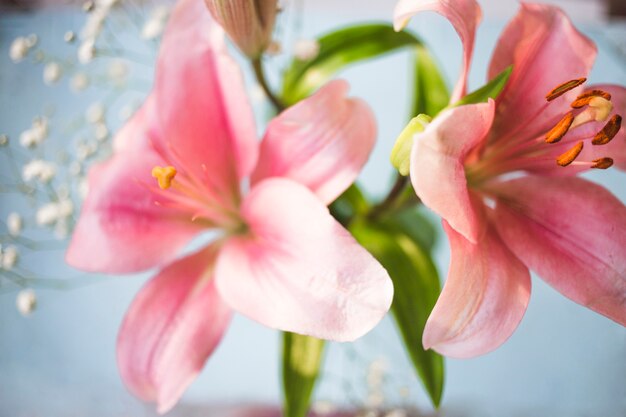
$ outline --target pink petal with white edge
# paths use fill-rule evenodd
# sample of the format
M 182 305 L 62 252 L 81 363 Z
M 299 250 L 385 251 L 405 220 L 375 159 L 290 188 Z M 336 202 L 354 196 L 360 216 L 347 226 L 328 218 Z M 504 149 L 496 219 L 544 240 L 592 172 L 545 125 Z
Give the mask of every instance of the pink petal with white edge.
M 461 106 L 446 110 L 436 117 L 424 132 L 416 135 L 411 155 L 410 174 L 413 187 L 424 204 L 441 216 L 456 230 L 472 242 L 476 243 L 484 227 L 484 222 L 481 218 L 481 214 L 468 188 L 464 164 L 467 155 L 473 150 L 481 146 L 493 122 L 494 110 L 494 103 L 492 99 L 487 103 Z
M 220 341 L 230 321 L 231 311 L 221 299 L 215 288 L 212 270 L 215 259 L 214 248 L 208 248 L 171 264 L 148 282 L 136 297 L 126 315 L 119 334 L 117 348 L 118 363 L 123 380 L 133 393 L 144 400 L 156 402 L 159 413 L 164 413 L 173 407 L 189 384 L 193 381 Z
M 314 192 L 327 204 L 331 202 L 353 183 L 369 156 L 374 145 L 376 137 L 376 125 L 374 115 L 366 103 L 360 100 L 347 98 L 348 83 L 342 80 L 337 80 L 329 83 L 312 96 L 289 108 L 271 121 L 261 146 L 259 162 L 252 177 L 253 184 L 270 177 L 284 177 L 292 179 L 308 187 Z
M 479 4 L 474 0 L 400 0 L 396 5 L 394 12 L 394 26 L 397 32 L 404 28 L 408 23 L 411 17 L 420 12 L 431 11 L 438 13 L 450 21 L 460 38 L 463 48 L 463 63 L 461 73 L 453 91 L 450 102 L 453 103 L 457 101 L 466 93 L 467 85 L 467 79 L 470 67 L 473 52 L 476 29 L 480 22 L 482 17 L 482 13 Z
M 269 327 L 337 341 L 351 341 L 371 330 L 382 318 L 389 309 L 393 296 L 393 286 L 386 271 L 330 214 L 322 202 L 307 188 L 291 180 L 275 178 L 263 181 L 254 187 L 243 203 L 242 212 L 250 230 L 246 235 L 236 236 L 228 240 L 221 251 L 216 266 L 216 284 L 221 295 L 233 309 Z
M 531 286 L 529 271 L 506 246 L 491 226 L 478 244 L 472 244 L 443 221 L 451 246 L 451 260 L 448 276 L 441 295 L 428 319 L 423 336 L 423 343 L 425 350 L 431 348 L 444 355 L 459 358 L 467 358 L 487 353 L 497 348 L 509 338 L 517 327 L 525 312 L 529 301 Z
M 626 326 L 626 207 L 607 190 L 591 182 L 578 178 L 558 178 L 526 177 L 492 185 L 490 189 L 499 196 L 494 217 L 499 234 L 519 259 L 562 294 L 579 303 Z
M 224 41 L 224 31 L 214 22 L 202 1 L 196 0 L 181 0 L 176 6 L 171 16 L 163 39 L 156 70 L 156 80 L 154 92 L 162 139 L 158 144 L 158 149 L 169 163 L 179 169 L 183 167 L 203 180 L 214 193 L 214 197 L 222 199 L 238 198 L 240 180 L 250 174 L 256 162 L 258 147 L 253 115 L 247 97 L 242 75 L 238 65 L 228 54 Z
M 83 206 L 66 255 L 68 264 L 82 270 L 93 272 L 120 273 L 136 272 L 169 262 L 186 243 L 201 230 L 201 226 L 190 221 L 193 213 L 180 208 L 158 206 L 154 203 L 167 199 L 159 192 L 151 172 L 153 167 L 165 163 L 151 150 L 143 122 L 145 113 L 141 109 L 120 132 L 124 145 L 117 145 L 130 148 L 114 155 L 110 160 L 92 167 L 89 173 L 89 191 Z
M 521 3 L 519 12 L 504 30 L 494 51 L 489 70 L 489 79 L 493 78 L 509 66 L 513 64 L 513 71 L 505 88 L 498 98 L 497 113 L 491 140 L 510 142 L 515 135 L 530 139 L 545 133 L 556 124 L 569 108 L 570 103 L 582 90 L 581 86 L 548 103 L 545 97 L 553 88 L 569 80 L 586 77 L 592 66 L 596 56 L 596 48 L 593 42 L 576 30 L 565 14 L 557 7 L 539 4 Z

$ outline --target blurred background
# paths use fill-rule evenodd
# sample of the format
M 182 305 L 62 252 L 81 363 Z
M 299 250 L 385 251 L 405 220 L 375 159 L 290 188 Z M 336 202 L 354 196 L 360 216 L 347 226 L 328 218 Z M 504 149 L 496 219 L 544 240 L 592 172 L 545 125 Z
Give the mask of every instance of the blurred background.
M 2 0 L 0 4 L 0 134 L 18 142 L 25 130 L 33 129 L 33 117 L 47 120 L 45 150 L 34 151 L 37 158 L 56 159 L 69 177 L 48 191 L 60 196 L 66 183 L 79 190 L 89 158 L 106 151 L 106 142 L 149 91 L 158 42 L 159 1 L 122 2 L 125 17 L 107 29 L 113 37 L 94 59 L 84 50 L 78 64 L 76 38 L 85 24 L 84 2 Z M 131 396 L 120 381 L 115 360 L 115 341 L 120 322 L 135 293 L 152 273 L 125 277 L 88 277 L 63 265 L 62 223 L 57 217 L 53 224 L 24 230 L 24 245 L 34 240 L 44 241 L 33 251 L 21 253 L 17 267 L 24 273 L 37 271 L 26 282 L 37 294 L 37 308 L 28 318 L 22 315 L 16 306 L 19 288 L 4 270 L 0 288 L 0 416 L 24 417 L 107 416 L 156 416 L 154 409 Z M 440 415 L 454 417 L 548 416 L 555 417 L 621 417 L 626 415 L 626 329 L 573 303 L 534 277 L 533 292 L 527 314 L 513 337 L 497 351 L 472 360 L 447 360 L 447 381 Z M 389 317 L 372 332 L 354 344 L 329 343 L 323 374 L 316 392 L 316 409 L 321 413 L 336 406 L 347 407 L 375 404 L 416 407 L 422 415 L 434 415 Z M 214 356 L 170 416 L 208 415 L 210 407 L 234 404 L 278 404 L 280 400 L 280 335 L 238 315 Z M 372 196 L 383 194 L 393 176 L 387 159 L 395 138 L 409 118 L 410 58 L 401 52 L 347 70 L 341 75 L 352 83 L 352 94 L 363 98 L 373 107 L 379 122 L 379 142 L 360 180 Z M 284 50 L 266 64 L 269 73 L 279 74 L 294 43 L 342 26 L 366 21 L 391 21 L 394 0 L 287 0 L 276 32 Z M 554 2 L 565 9 L 579 28 L 599 45 L 599 53 L 590 81 L 626 84 L 626 0 L 563 0 Z M 518 8 L 515 0 L 483 0 L 484 20 L 479 30 L 470 80 L 471 88 L 483 85 L 490 54 L 504 25 Z M 431 13 L 417 16 L 409 26 L 431 46 L 452 85 L 460 65 L 461 47 L 454 31 L 444 19 Z M 1 155 L 0 220 L 14 212 L 23 213 L 25 225 L 40 223 L 35 210 L 42 203 L 25 190 L 7 190 L 22 168 L 11 165 L 28 162 L 31 157 L 25 149 L 22 154 Z M 610 170 L 587 176 L 603 184 L 626 203 L 625 174 Z M 17 61 L 11 47 L 18 36 L 36 43 L 29 57 Z M 440 273 L 445 278 L 449 256 L 447 242 L 442 237 L 437 244 L 436 257 Z M 251 81 L 249 91 L 261 123 L 268 109 Z M 156 21 L 152 32 L 136 22 Z M 71 209 L 64 221 L 71 223 L 76 213 Z M 59 63 L 58 71 L 49 69 L 52 62 Z M 3 235 L 10 224 L 0 224 Z

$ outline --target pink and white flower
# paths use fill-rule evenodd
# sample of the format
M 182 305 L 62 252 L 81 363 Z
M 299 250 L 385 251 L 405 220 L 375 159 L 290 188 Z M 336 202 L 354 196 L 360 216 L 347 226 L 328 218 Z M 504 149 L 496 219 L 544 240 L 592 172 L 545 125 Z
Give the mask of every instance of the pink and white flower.
M 496 101 L 449 108 L 436 117 L 421 133 L 415 135 L 411 151 L 410 174 L 415 191 L 424 203 L 444 219 L 444 228 L 450 240 L 452 255 L 449 274 L 442 293 L 427 323 L 423 337 L 423 345 L 448 356 L 470 357 L 491 351 L 503 343 L 515 330 L 527 307 L 531 287 L 529 269 L 534 271 L 565 296 L 626 326 L 626 207 L 603 187 L 574 176 L 591 168 L 626 167 L 626 135 L 621 128 L 621 115 L 626 109 L 626 88 L 615 85 L 594 86 L 584 91 L 581 86 L 590 70 L 596 55 L 595 45 L 575 29 L 564 13 L 554 6 L 522 3 L 520 10 L 503 32 L 492 57 L 488 75 L 491 79 L 512 64 L 513 71 L 507 85 Z M 400 0 L 396 9 L 396 25 L 401 28 L 414 13 L 429 10 L 442 14 L 455 26 L 464 46 L 464 65 L 452 100 L 463 97 L 480 9 L 475 0 Z
M 279 329 L 340 341 L 354 340 L 368 331 L 384 316 L 392 301 L 393 287 L 386 271 L 330 214 L 326 206 L 354 181 L 375 143 L 374 115 L 361 100 L 346 98 L 347 84 L 342 81 L 331 82 L 311 97 L 290 108 L 271 121 L 260 147 L 239 68 L 226 52 L 222 29 L 211 20 L 202 0 L 181 0 L 174 10 L 165 33 L 157 65 L 155 87 L 143 106 L 116 136 L 114 157 L 91 170 L 89 192 L 66 257 L 70 264 L 83 270 L 113 273 L 130 273 L 157 267 L 161 270 L 138 294 L 126 316 L 118 339 L 118 360 L 123 379 L 132 392 L 143 399 L 156 402 L 161 413 L 171 408 L 200 370 L 224 334 L 234 310 L 265 325 Z M 219 236 L 211 243 L 194 253 L 180 257 L 180 251 L 198 234 L 210 230 Z M 249 178 L 249 192 L 245 193 L 242 183 Z

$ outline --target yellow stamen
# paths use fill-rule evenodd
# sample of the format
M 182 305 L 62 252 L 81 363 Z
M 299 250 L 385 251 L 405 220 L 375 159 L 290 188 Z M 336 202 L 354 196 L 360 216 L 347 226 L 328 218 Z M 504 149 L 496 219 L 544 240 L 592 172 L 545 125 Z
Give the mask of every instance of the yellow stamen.
M 574 119 L 573 112 L 569 112 L 546 134 L 545 141 L 548 143 L 555 143 L 561 140 L 563 136 L 567 133 Z
M 567 166 L 573 162 L 578 156 L 583 148 L 583 143 L 584 142 L 580 141 L 569 150 L 561 155 L 556 159 L 557 164 L 563 167 Z
M 614 162 L 612 158 L 604 157 L 605 158 L 600 158 L 593 160 L 593 164 L 590 168 L 601 169 L 607 169 L 612 166 Z
M 164 190 L 170 188 L 172 181 L 176 175 L 177 171 L 174 167 L 170 166 L 164 167 L 156 166 L 152 169 L 151 176 L 157 179 L 159 187 Z
M 585 82 L 587 78 L 581 78 L 577 79 L 571 80 L 559 85 L 550 91 L 545 97 L 547 101 L 551 101 L 559 97 L 569 91 L 577 87 Z
M 608 143 L 616 136 L 619 131 L 621 127 L 622 117 L 619 115 L 613 115 L 609 121 L 603 128 L 603 129 L 596 134 L 592 141 L 592 145 L 604 145 Z
M 601 90 L 594 89 L 586 92 L 578 96 L 571 104 L 571 108 L 581 108 L 589 104 L 590 100 L 596 97 L 601 97 L 609 101 L 611 100 L 611 94 Z

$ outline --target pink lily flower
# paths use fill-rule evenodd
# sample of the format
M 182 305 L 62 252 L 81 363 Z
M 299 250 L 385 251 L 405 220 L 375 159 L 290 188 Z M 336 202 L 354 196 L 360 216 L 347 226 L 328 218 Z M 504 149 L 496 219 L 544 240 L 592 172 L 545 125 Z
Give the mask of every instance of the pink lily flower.
M 373 115 L 364 102 L 346 97 L 347 85 L 344 81 L 331 82 L 310 98 L 290 108 L 271 121 L 261 145 L 257 142 L 254 122 L 238 66 L 226 53 L 223 30 L 213 22 L 202 0 L 181 0 L 171 15 L 158 58 L 154 90 L 140 110 L 117 135 L 113 158 L 93 168 L 89 177 L 89 192 L 67 254 L 68 263 L 83 270 L 111 273 L 130 273 L 158 267 L 161 271 L 140 290 L 121 326 L 117 349 L 121 377 L 132 392 L 146 401 L 156 401 L 160 413 L 170 409 L 202 368 L 224 334 L 234 310 L 269 327 L 339 341 L 354 340 L 370 330 L 384 316 L 391 303 L 394 288 L 386 271 L 330 214 L 326 206 L 354 181 L 374 145 L 376 127 Z M 200 233 L 211 230 L 217 238 L 202 249 L 178 258 L 181 249 Z M 249 192 L 244 194 L 241 183 L 249 177 Z
M 512 64 L 513 72 L 506 87 L 496 101 L 449 108 L 436 117 L 422 132 L 415 135 L 410 158 L 410 176 L 416 193 L 427 206 L 440 215 L 451 244 L 450 270 L 442 294 L 428 320 L 423 337 L 423 346 L 453 357 L 471 357 L 489 352 L 503 343 L 517 327 L 527 307 L 531 288 L 529 268 L 567 297 L 626 326 L 626 207 L 606 189 L 574 175 L 591 168 L 626 167 L 626 135 L 621 128 L 621 115 L 626 109 L 626 88 L 614 85 L 594 86 L 583 92 L 581 85 L 590 70 L 596 55 L 595 45 L 575 29 L 560 8 L 522 2 L 520 10 L 501 35 L 490 64 L 488 77 L 492 78 Z M 448 18 L 460 35 L 467 59 L 471 58 L 475 28 L 481 14 L 475 0 L 439 1 L 400 0 L 396 10 L 396 26 L 401 27 L 416 11 L 433 10 Z M 468 68 L 465 64 L 457 86 L 462 95 L 465 91 Z

